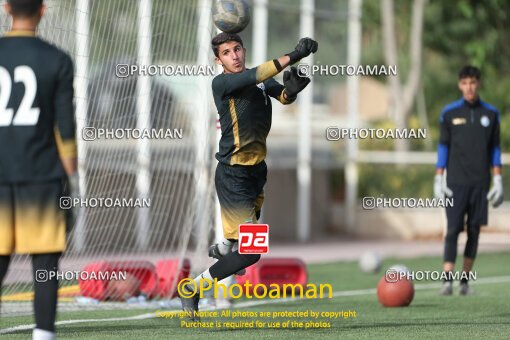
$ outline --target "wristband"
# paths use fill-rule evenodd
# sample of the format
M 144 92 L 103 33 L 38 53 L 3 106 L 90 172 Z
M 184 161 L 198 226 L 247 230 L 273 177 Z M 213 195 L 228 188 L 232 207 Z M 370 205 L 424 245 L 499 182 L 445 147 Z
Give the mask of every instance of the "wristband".
M 289 56 L 290 60 L 289 64 L 291 65 L 295 63 L 301 59 L 300 53 L 296 51 L 293 51 L 285 55 Z

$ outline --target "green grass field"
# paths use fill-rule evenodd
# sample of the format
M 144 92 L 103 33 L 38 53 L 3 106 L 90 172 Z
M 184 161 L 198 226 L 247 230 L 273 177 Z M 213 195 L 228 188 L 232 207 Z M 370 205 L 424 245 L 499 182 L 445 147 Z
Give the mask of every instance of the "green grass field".
M 409 308 L 385 308 L 380 305 L 374 292 L 365 290 L 375 288 L 382 274 L 372 275 L 364 274 L 359 271 L 357 263 L 347 262 L 312 265 L 308 268 L 311 283 L 330 283 L 338 296 L 331 299 L 297 300 L 271 303 L 248 307 L 234 306 L 232 310 L 265 312 L 282 311 L 340 311 L 352 310 L 357 312 L 356 318 L 330 320 L 332 328 L 300 329 L 214 329 L 199 329 L 181 328 L 179 319 L 149 318 L 138 320 L 99 321 L 96 319 L 120 318 L 151 313 L 155 315 L 154 310 L 130 310 L 59 313 L 58 321 L 95 319 L 97 321 L 63 324 L 58 326 L 57 338 L 104 339 L 201 339 L 309 339 L 311 335 L 325 339 L 352 338 L 375 338 L 380 339 L 421 338 L 507 338 L 510 333 L 510 293 L 508 288 L 510 280 L 510 253 L 495 253 L 491 254 L 480 254 L 476 265 L 477 279 L 472 285 L 476 292 L 473 296 L 459 296 L 457 282 L 453 296 L 445 297 L 437 295 L 439 283 L 415 282 L 416 290 L 414 300 Z M 403 263 L 413 270 L 437 270 L 442 262 L 438 256 L 408 260 L 396 259 L 385 259 L 383 268 L 398 263 Z M 1 329 L 33 323 L 32 317 L 3 317 Z M 23 330 L 0 336 L 6 339 L 27 339 L 32 331 Z M 284 322 L 290 318 L 269 319 L 259 317 L 260 321 Z M 207 319 L 202 321 L 232 321 L 225 318 L 214 320 Z M 245 304 L 248 300 L 244 299 L 237 304 Z M 236 320 L 252 321 L 253 318 Z M 306 322 L 307 319 L 293 320 Z M 499 277 L 499 283 L 494 278 Z

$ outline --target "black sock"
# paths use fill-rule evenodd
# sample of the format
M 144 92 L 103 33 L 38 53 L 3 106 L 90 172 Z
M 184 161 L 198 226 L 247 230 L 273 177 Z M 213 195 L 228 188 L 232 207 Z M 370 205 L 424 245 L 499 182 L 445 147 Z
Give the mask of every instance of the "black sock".
M 459 228 L 448 226 L 448 230 L 446 236 L 445 235 L 444 253 L 443 262 L 455 262 L 457 254 L 457 247 L 459 232 Z
M 9 264 L 10 258 L 10 256 L 8 255 L 1 255 L 0 258 L 0 295 L 1 297 L 2 287 L 2 283 L 5 276 L 7 272 Z
M 479 240 L 480 228 L 479 224 L 474 226 L 468 226 L 467 229 L 467 241 L 465 247 L 464 256 L 473 259 L 476 257 L 477 253 L 478 246 Z
M 250 266 L 257 262 L 260 258 L 260 254 L 241 254 L 237 251 L 233 251 L 222 258 L 209 268 L 209 271 L 212 277 L 217 279 L 219 281 L 239 271 L 240 270 Z
M 57 278 L 53 275 L 51 280 L 48 279 L 45 281 L 40 280 L 41 276 L 37 277 L 37 270 L 51 272 L 58 270 L 58 263 L 61 253 L 52 253 L 50 254 L 36 254 L 32 255 L 32 259 L 34 283 L 34 310 L 36 322 L 36 328 L 52 332 L 55 332 L 55 324 L 57 302 L 58 284 Z
M 443 280 L 446 284 L 446 282 L 450 282 L 450 284 L 453 280 L 452 279 L 452 271 L 446 271 L 444 272 L 445 274 L 445 278 Z
M 7 272 L 10 260 L 10 256 L 8 255 L 0 255 L 0 286 Z
M 460 281 L 462 285 L 463 284 L 467 284 L 468 282 L 468 278 L 464 276 L 462 276 Z M 467 276 L 467 273 L 466 274 Z

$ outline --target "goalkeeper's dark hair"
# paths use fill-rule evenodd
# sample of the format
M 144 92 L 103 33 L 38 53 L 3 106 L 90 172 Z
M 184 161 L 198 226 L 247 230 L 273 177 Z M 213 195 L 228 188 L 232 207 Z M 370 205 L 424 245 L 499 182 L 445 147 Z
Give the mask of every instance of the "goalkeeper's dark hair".
M 216 57 L 219 57 L 219 46 L 224 43 L 231 41 L 235 41 L 239 43 L 243 46 L 243 42 L 241 38 L 238 34 L 222 32 L 214 37 L 211 42 L 211 46 L 214 53 Z
M 474 66 L 470 65 L 465 65 L 459 72 L 459 80 L 466 78 L 475 78 L 478 80 L 482 79 L 481 78 L 481 73 L 480 69 Z
M 8 4 L 12 7 L 12 15 L 14 16 L 27 17 L 31 17 L 37 14 L 39 10 L 43 3 L 43 0 L 7 0 Z

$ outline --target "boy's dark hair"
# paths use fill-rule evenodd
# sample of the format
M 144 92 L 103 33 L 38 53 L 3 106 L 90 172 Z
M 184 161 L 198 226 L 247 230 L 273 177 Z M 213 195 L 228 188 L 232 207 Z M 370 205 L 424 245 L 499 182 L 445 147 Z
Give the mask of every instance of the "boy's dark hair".
M 243 46 L 243 42 L 241 38 L 238 34 L 222 32 L 214 37 L 211 42 L 212 49 L 216 57 L 219 57 L 219 46 L 224 43 L 231 41 L 235 41 L 239 43 Z
M 480 81 L 481 75 L 480 69 L 474 66 L 470 65 L 465 65 L 459 72 L 459 80 L 466 78 L 475 78 Z
M 7 0 L 8 4 L 12 7 L 12 14 L 15 16 L 27 17 L 31 17 L 35 15 L 39 10 L 42 4 L 43 4 L 43 0 Z

